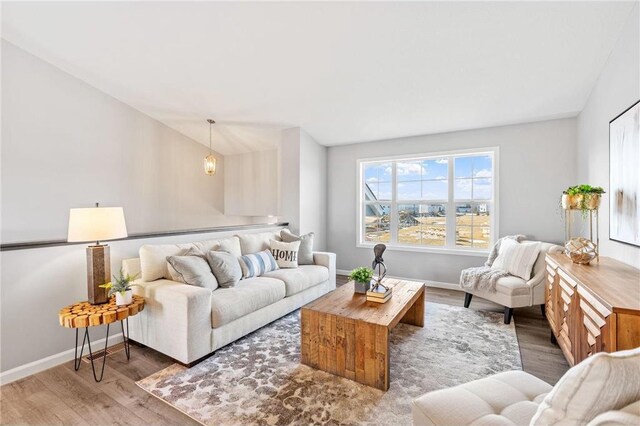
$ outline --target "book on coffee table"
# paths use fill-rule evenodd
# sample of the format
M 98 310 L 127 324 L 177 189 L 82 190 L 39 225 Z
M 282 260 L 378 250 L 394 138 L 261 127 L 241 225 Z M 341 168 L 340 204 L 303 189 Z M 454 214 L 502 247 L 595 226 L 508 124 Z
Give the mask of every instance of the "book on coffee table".
M 385 303 L 390 299 L 391 299 L 392 294 L 388 294 L 387 296 L 383 298 L 367 296 L 367 298 L 366 300 L 370 302 L 381 303 Z
M 366 292 L 367 301 L 370 301 L 380 303 L 384 303 L 391 298 L 392 294 L 392 288 L 385 288 L 380 285 Z

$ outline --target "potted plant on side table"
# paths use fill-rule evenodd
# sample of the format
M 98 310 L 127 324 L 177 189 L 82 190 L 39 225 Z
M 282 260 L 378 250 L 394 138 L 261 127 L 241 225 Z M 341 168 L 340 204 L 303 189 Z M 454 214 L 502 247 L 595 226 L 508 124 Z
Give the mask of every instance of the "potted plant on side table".
M 354 292 L 357 293 L 365 294 L 370 288 L 371 281 L 373 277 L 374 271 L 367 267 L 360 267 L 351 271 L 349 278 L 354 281 Z
M 113 276 L 113 281 L 99 286 L 109 290 L 109 296 L 115 294 L 116 301 L 116 305 L 121 306 L 131 304 L 133 295 L 131 288 L 137 284 L 130 284 L 139 276 L 137 274 L 133 276 L 129 275 L 124 275 L 123 269 L 120 269 L 119 276 Z

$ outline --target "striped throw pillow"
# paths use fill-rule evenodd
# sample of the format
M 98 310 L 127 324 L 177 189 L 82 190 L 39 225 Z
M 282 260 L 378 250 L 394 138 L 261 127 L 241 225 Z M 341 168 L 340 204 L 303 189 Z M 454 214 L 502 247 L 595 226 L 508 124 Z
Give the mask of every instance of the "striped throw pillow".
M 511 239 L 503 239 L 501 243 L 498 255 L 491 267 L 493 269 L 499 269 L 507 272 L 512 275 L 519 277 L 527 281 L 531 278 L 532 270 L 540 251 L 540 242 L 523 242 L 519 243 Z
M 257 277 L 265 273 L 279 269 L 278 264 L 269 250 L 265 250 L 260 252 L 239 257 L 239 261 L 243 274 L 243 278 Z

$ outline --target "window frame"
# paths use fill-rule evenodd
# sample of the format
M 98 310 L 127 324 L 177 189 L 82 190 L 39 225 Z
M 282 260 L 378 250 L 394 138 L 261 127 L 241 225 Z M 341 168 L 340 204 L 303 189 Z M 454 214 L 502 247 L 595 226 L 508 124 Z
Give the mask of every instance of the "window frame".
M 402 251 L 425 252 L 473 256 L 486 256 L 494 245 L 499 233 L 499 146 L 470 149 L 445 151 L 366 158 L 356 159 L 358 204 L 356 222 L 357 231 L 356 236 L 356 248 L 371 248 L 381 242 L 369 242 L 364 240 L 365 230 L 364 214 L 367 204 L 390 204 L 390 220 L 389 224 L 390 242 L 383 242 L 390 251 Z M 454 168 L 455 158 L 480 155 L 492 155 L 492 199 L 485 201 L 491 206 L 490 223 L 491 237 L 487 248 L 455 246 L 456 224 L 456 204 L 470 204 L 486 202 L 483 200 L 454 200 L 455 183 Z M 446 157 L 449 161 L 447 170 L 448 200 L 397 200 L 397 162 L 435 159 Z M 446 229 L 445 246 L 440 247 L 402 244 L 397 242 L 398 224 L 398 206 L 402 204 L 444 204 L 446 211 Z M 390 161 L 392 165 L 391 178 L 391 199 L 371 203 L 367 203 L 364 198 L 364 165 L 372 163 L 384 163 Z

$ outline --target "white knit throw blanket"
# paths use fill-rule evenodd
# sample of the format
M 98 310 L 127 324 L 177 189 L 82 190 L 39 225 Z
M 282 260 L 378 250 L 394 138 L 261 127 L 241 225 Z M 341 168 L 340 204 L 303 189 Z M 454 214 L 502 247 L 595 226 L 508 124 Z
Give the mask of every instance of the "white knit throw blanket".
M 514 235 L 506 236 L 498 240 L 493 247 L 487 260 L 483 266 L 479 267 L 474 267 L 463 270 L 460 277 L 460 285 L 463 290 L 484 290 L 492 293 L 496 293 L 496 282 L 501 278 L 509 275 L 506 271 L 490 268 L 498 255 L 501 242 L 505 239 L 512 239 L 520 242 L 526 238 L 522 234 Z

